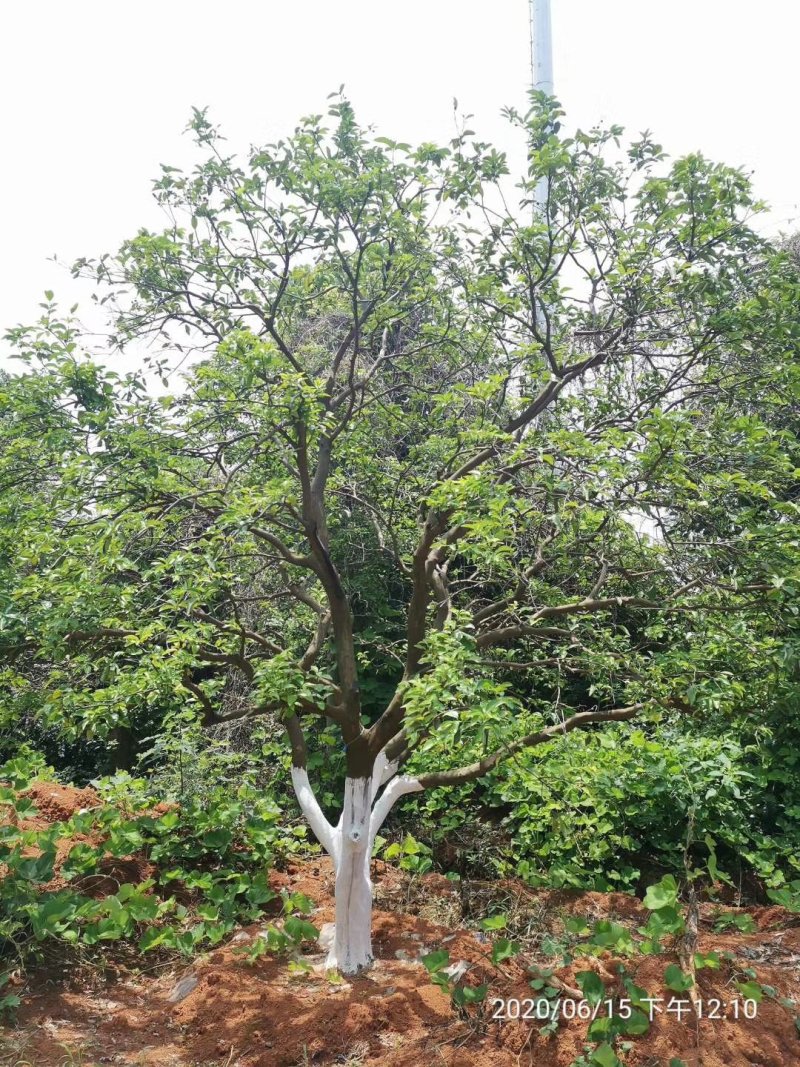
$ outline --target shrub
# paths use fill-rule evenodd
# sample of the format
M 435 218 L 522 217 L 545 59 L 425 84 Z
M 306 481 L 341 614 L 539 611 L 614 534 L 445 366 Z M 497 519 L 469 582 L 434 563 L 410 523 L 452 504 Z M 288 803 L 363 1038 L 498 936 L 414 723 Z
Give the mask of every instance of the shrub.
M 143 952 L 160 946 L 189 955 L 200 945 L 220 943 L 240 922 L 255 921 L 277 896 L 267 879 L 274 860 L 304 847 L 305 827 L 282 827 L 282 811 L 272 799 L 245 780 L 234 790 L 225 785 L 208 788 L 201 798 L 189 799 L 181 806 L 160 804 L 147 794 L 146 783 L 123 774 L 100 782 L 101 803 L 42 829 L 25 826 L 36 813 L 34 801 L 21 794 L 42 769 L 41 759 L 16 759 L 0 767 L 0 806 L 0 859 L 5 869 L 0 888 L 0 992 L 13 976 L 41 958 L 47 942 L 88 946 L 123 938 L 135 941 Z M 125 882 L 114 891 L 98 898 L 89 895 L 91 888 L 108 882 L 105 863 L 110 859 L 132 856 L 156 865 L 152 876 L 136 884 Z M 15 994 L 0 995 L 0 1010 L 14 1008 L 20 1001 Z M 76 837 L 81 838 L 65 853 L 64 843 Z
M 791 817 L 798 801 L 788 796 L 778 810 L 766 812 L 763 798 L 771 780 L 781 774 L 770 749 L 731 736 L 691 734 L 675 725 L 665 727 L 657 740 L 628 725 L 621 724 L 596 733 L 573 732 L 541 751 L 520 754 L 482 788 L 466 787 L 454 806 L 452 795 L 430 794 L 426 808 L 426 838 L 450 834 L 455 827 L 447 819 L 455 810 L 462 824 L 467 810 L 477 819 L 481 804 L 501 815 L 508 837 L 504 847 L 486 858 L 496 868 L 514 868 L 530 883 L 604 890 L 633 890 L 650 869 L 681 872 L 689 823 L 695 851 L 734 874 L 750 869 L 770 887 L 777 887 L 800 868 L 800 819 Z

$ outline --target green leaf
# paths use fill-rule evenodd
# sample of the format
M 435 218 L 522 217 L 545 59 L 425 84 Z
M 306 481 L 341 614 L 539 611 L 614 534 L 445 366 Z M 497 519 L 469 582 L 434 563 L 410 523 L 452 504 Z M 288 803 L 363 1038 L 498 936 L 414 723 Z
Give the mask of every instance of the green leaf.
M 484 1001 L 488 990 L 488 985 L 483 984 L 476 987 L 466 986 L 456 986 L 453 990 L 452 996 L 454 1003 L 458 1006 L 464 1006 L 470 1004 L 480 1003 Z
M 671 964 L 665 969 L 664 979 L 666 986 L 671 989 L 678 992 L 683 992 L 689 990 L 694 985 L 694 981 L 690 975 L 685 974 L 677 964 Z
M 565 923 L 565 928 L 567 932 L 583 936 L 589 934 L 590 928 L 588 924 L 584 918 L 576 916 L 570 916 Z
M 712 951 L 708 953 L 695 953 L 694 958 L 695 969 L 701 969 L 705 968 L 714 969 L 719 969 L 720 965 L 720 957 L 718 952 Z
M 756 981 L 749 981 L 745 982 L 737 982 L 736 987 L 739 991 L 744 999 L 748 1000 L 752 1000 L 759 1003 L 763 1000 L 763 989 L 761 984 Z
M 283 910 L 288 913 L 296 911 L 306 915 L 311 913 L 314 909 L 314 902 L 302 892 L 296 891 L 291 893 L 282 893 L 283 901 Z
M 207 848 L 222 852 L 226 851 L 232 840 L 232 835 L 229 830 L 222 828 L 206 831 L 202 836 L 202 843 Z
M 482 930 L 489 932 L 504 929 L 507 924 L 507 916 L 504 914 L 495 914 L 481 920 L 479 924 Z
M 622 1067 L 621 1062 L 615 1053 L 611 1045 L 607 1043 L 603 1043 L 596 1048 L 590 1055 L 589 1062 L 597 1067 Z
M 586 1000 L 593 1005 L 598 1004 L 605 994 L 605 987 L 601 979 L 597 973 L 593 971 L 582 971 L 576 973 L 575 978 Z
M 429 973 L 439 971 L 448 966 L 450 959 L 449 953 L 445 950 L 436 950 L 421 957 L 421 961 Z
M 318 929 L 312 924 L 305 920 L 290 916 L 285 919 L 284 924 L 284 930 L 289 937 L 298 942 L 307 941 L 315 941 L 319 935 Z
M 520 951 L 520 946 L 506 939 L 500 938 L 494 942 L 491 952 L 492 963 L 496 965 L 513 956 Z
M 13 867 L 14 873 L 19 877 L 28 881 L 40 883 L 49 881 L 53 877 L 55 858 L 55 851 L 47 850 L 37 857 L 22 859 L 14 862 Z
M 650 1029 L 651 1024 L 648 1016 L 643 1011 L 637 1010 L 633 1010 L 629 1018 L 619 1020 L 619 1028 L 621 1033 L 631 1036 L 639 1036 L 647 1033 Z
M 647 888 L 643 903 L 648 910 L 657 911 L 663 908 L 674 907 L 678 898 L 678 887 L 674 877 L 668 874 L 663 877 L 660 882 Z

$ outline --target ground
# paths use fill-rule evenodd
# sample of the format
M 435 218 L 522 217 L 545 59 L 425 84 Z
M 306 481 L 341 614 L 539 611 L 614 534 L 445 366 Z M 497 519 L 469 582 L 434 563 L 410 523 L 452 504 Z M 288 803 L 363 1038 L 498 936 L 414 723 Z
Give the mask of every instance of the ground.
M 88 961 L 70 973 L 41 971 L 32 975 L 16 1022 L 6 1027 L 0 1040 L 0 1064 L 20 1067 L 90 1067 L 106 1063 L 165 1067 L 332 1067 L 336 1064 L 390 1067 L 566 1067 L 585 1052 L 586 1021 L 564 1021 L 553 1036 L 543 1037 L 536 1022 L 494 1021 L 490 1002 L 459 1017 L 445 992 L 434 985 L 418 957 L 437 948 L 448 949 L 451 960 L 469 963 L 466 983 L 489 982 L 489 998 L 532 998 L 530 966 L 555 966 L 555 980 L 567 998 L 577 994 L 575 972 L 594 968 L 613 991 L 621 959 L 604 950 L 566 965 L 551 950 L 569 917 L 612 918 L 633 931 L 647 919 L 642 903 L 629 895 L 533 890 L 514 880 L 455 884 L 438 875 L 413 878 L 388 865 L 375 862 L 374 968 L 361 977 L 333 982 L 324 974 L 323 953 L 316 945 L 304 957 L 311 970 L 292 971 L 286 960 L 265 956 L 250 964 L 241 955 L 264 925 L 242 928 L 228 943 L 188 963 L 133 955 L 119 946 L 106 949 L 104 971 Z M 678 1017 L 657 1013 L 648 1034 L 632 1038 L 622 1058 L 631 1067 L 667 1067 L 677 1057 L 689 1067 L 785 1067 L 800 1063 L 800 1038 L 792 1010 L 780 1004 L 780 998 L 800 999 L 800 918 L 777 907 L 747 909 L 758 927 L 750 934 L 714 932 L 715 902 L 700 904 L 698 951 L 731 953 L 718 971 L 699 970 L 697 997 L 707 1004 L 714 998 L 729 1003 L 740 996 L 733 983 L 750 967 L 771 991 L 757 1006 L 756 1019 Z M 319 928 L 334 918 L 330 861 L 312 858 L 271 874 L 274 887 L 301 890 L 315 901 L 318 910 L 310 917 Z M 488 960 L 488 938 L 475 929 L 475 917 L 498 911 L 508 914 L 512 935 L 525 943 L 524 952 L 495 969 Z M 623 961 L 638 985 L 667 1000 L 663 969 L 676 956 L 635 956 Z M 88 798 L 49 783 L 36 798 L 40 819 L 62 819 Z M 109 877 L 142 878 L 142 862 L 134 857 Z

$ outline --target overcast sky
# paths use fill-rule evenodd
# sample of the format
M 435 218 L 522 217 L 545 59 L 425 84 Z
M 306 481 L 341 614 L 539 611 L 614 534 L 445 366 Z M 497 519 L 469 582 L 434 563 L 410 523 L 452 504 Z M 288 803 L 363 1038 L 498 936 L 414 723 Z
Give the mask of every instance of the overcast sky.
M 0 198 L 3 213 L 0 329 L 34 317 L 45 287 L 67 302 L 88 303 L 87 282 L 77 290 L 62 270 L 46 260 L 55 253 L 65 261 L 113 250 L 142 225 L 161 225 L 149 191 L 161 162 L 182 163 L 189 157 L 189 141 L 181 135 L 193 105 L 208 106 L 234 147 L 264 142 L 291 131 L 300 115 L 324 111 L 326 95 L 343 83 L 361 119 L 400 141 L 443 140 L 453 135 L 453 96 L 482 138 L 507 148 L 510 138 L 500 111 L 505 104 L 523 106 L 530 75 L 528 0 L 404 0 L 392 4 L 375 0 L 239 0 L 235 6 L 198 0 L 29 0 L 25 3 L 0 2 L 0 99 L 3 145 Z M 773 206 L 765 228 L 775 231 L 800 228 L 800 140 L 797 136 L 797 46 L 800 39 L 800 4 L 791 0 L 553 0 L 555 89 L 571 125 L 589 126 L 599 120 L 617 121 L 633 133 L 649 128 L 672 156 L 699 148 L 710 157 L 754 171 L 757 192 Z

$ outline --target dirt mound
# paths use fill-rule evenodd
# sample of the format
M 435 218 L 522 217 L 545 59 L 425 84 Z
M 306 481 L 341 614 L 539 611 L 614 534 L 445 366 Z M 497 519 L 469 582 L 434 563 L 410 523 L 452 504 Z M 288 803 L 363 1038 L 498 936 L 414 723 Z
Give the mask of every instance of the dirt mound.
M 62 864 L 76 844 L 101 845 L 104 838 L 98 833 L 61 835 L 55 842 L 54 877 L 41 888 L 51 891 L 63 888 L 68 884 L 83 894 L 97 898 L 116 893 L 123 883 L 140 883 L 156 874 L 156 867 L 141 856 L 134 855 L 123 858 L 107 855 L 97 863 L 97 872 L 69 880 L 61 875 Z M 27 830 L 43 830 L 52 824 L 66 822 L 74 815 L 98 806 L 101 802 L 99 795 L 89 787 L 80 789 L 47 781 L 37 781 L 19 795 L 32 799 L 38 809 L 30 817 L 19 820 L 19 828 Z M 26 856 L 38 855 L 39 850 L 31 845 L 22 850 Z M 169 805 L 160 805 L 165 811 Z
M 20 795 L 28 797 L 35 803 L 38 814 L 38 821 L 47 824 L 66 821 L 79 812 L 97 806 L 100 802 L 98 794 L 89 787 L 79 789 L 53 782 L 35 782 Z
M 395 869 L 379 863 L 375 871 L 378 906 L 374 918 L 375 967 L 357 979 L 332 981 L 325 975 L 322 954 L 305 956 L 307 970 L 291 969 L 285 960 L 264 956 L 249 964 L 243 954 L 265 924 L 249 925 L 224 945 L 180 969 L 127 971 L 106 987 L 89 988 L 79 975 L 74 987 L 34 991 L 21 1010 L 20 1029 L 6 1038 L 7 1046 L 39 1067 L 62 1067 L 66 1048 L 80 1048 L 84 1067 L 106 1064 L 150 1065 L 154 1067 L 326 1067 L 432 1067 L 567 1067 L 584 1051 L 586 1020 L 565 1020 L 554 1037 L 541 1037 L 537 1022 L 492 1020 L 494 1005 L 488 1000 L 482 1017 L 458 1018 L 445 994 L 432 984 L 418 957 L 435 948 L 447 948 L 451 959 L 469 963 L 468 982 L 489 981 L 491 998 L 533 999 L 527 966 L 560 961 L 531 954 L 505 961 L 500 972 L 488 963 L 486 938 L 453 922 L 444 925 L 432 916 L 455 916 L 464 891 L 435 878 L 411 881 Z M 717 1000 L 729 1008 L 714 1019 L 656 1011 L 649 1034 L 633 1038 L 624 1062 L 631 1067 L 661 1067 L 678 1056 L 690 1067 L 786 1067 L 800 1063 L 800 1040 L 790 1011 L 778 1004 L 777 996 L 800 998 L 800 928 L 775 928 L 780 919 L 773 909 L 759 909 L 757 933 L 714 933 L 709 906 L 704 905 L 698 949 L 732 952 L 736 967 L 698 971 L 698 995 L 706 1006 Z M 613 918 L 633 928 L 642 921 L 641 904 L 621 894 L 536 892 L 511 881 L 499 889 L 530 909 L 544 931 L 560 931 L 570 913 Z M 272 887 L 303 891 L 319 904 L 312 919 L 318 926 L 333 919 L 332 870 L 327 860 L 296 863 L 287 872 L 272 872 Z M 590 968 L 600 973 L 609 992 L 616 988 L 618 957 L 602 953 L 555 969 L 566 999 L 575 988 L 577 971 Z M 730 1004 L 741 997 L 733 981 L 746 968 L 756 968 L 758 980 L 776 991 L 758 1004 L 756 1018 L 732 1018 Z M 664 970 L 671 956 L 629 958 L 627 965 L 637 983 L 666 1004 L 672 994 L 664 986 Z
M 138 884 L 151 877 L 156 871 L 155 866 L 143 858 L 138 856 L 123 858 L 107 856 L 98 863 L 98 873 L 87 875 L 73 881 L 74 887 L 85 895 L 97 898 L 116 893 L 122 884 L 127 883 Z

